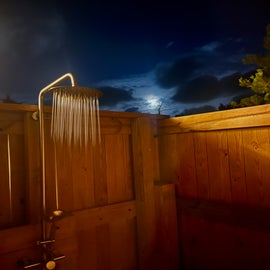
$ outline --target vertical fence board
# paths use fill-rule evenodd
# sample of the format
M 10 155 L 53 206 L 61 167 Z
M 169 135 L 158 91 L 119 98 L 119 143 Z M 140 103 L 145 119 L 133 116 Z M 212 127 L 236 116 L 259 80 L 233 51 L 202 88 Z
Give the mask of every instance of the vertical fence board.
M 96 232 L 96 228 L 93 226 L 89 226 L 87 230 L 86 229 L 82 230 L 78 230 L 78 248 L 80 251 L 78 254 L 78 269 L 83 269 L 81 268 L 90 269 L 98 269 L 97 266 L 97 249 Z
M 242 130 L 238 130 L 232 131 L 227 131 L 229 153 L 229 160 L 230 174 L 231 182 L 232 198 L 232 202 L 243 204 L 247 203 L 246 179 L 245 172 L 245 159 L 243 149 L 242 134 Z
M 71 165 L 73 173 L 73 192 L 74 204 L 73 209 L 84 209 L 95 206 L 94 191 L 94 178 L 93 159 L 100 157 L 98 156 L 94 156 L 91 144 L 87 146 L 87 149 L 78 149 L 73 152 L 72 157 L 73 157 Z
M 182 135 L 177 135 L 177 145 L 179 158 L 178 171 L 178 182 L 176 186 L 177 188 L 177 195 L 189 197 L 197 197 L 197 186 L 195 166 L 194 153 L 193 137 L 188 134 L 180 134 Z
M 25 161 L 26 179 L 27 201 L 26 199 L 27 204 L 28 220 L 31 224 L 39 222 L 40 218 L 40 206 L 41 192 L 40 188 L 41 182 L 40 152 L 39 137 L 39 126 L 38 122 L 32 118 L 32 112 L 25 112 L 24 117 L 24 130 L 25 138 L 24 136 L 25 146 Z
M 269 181 L 264 178 L 269 174 L 269 144 L 268 131 L 265 129 L 249 129 L 244 131 L 243 132 L 243 146 L 245 157 L 245 161 L 246 181 L 248 198 L 249 204 L 254 205 L 264 205 L 269 201 L 268 197 L 269 191 Z
M 223 201 L 230 201 L 231 197 L 231 187 L 229 177 L 228 151 L 227 142 L 227 138 L 226 133 L 222 132 L 209 132 L 207 135 L 207 157 L 208 163 L 209 179 L 210 197 L 212 200 Z
M 127 200 L 131 200 L 133 197 L 132 173 L 131 160 L 131 149 L 130 145 L 129 136 L 125 135 L 107 135 L 105 140 L 106 158 L 106 167 L 108 187 L 108 202 L 113 203 Z
M 57 164 L 58 169 L 57 170 L 57 174 L 59 186 L 59 208 L 62 209 L 66 210 L 71 211 L 74 209 L 74 202 L 73 183 L 72 179 L 73 175 L 73 169 L 71 165 L 72 155 L 70 150 L 65 144 L 63 145 L 58 145 L 56 150 Z
M 136 260 L 136 253 L 135 249 L 136 245 L 134 242 L 135 237 L 135 233 L 134 220 L 130 219 L 125 220 L 125 219 L 114 220 L 110 225 L 110 242 L 107 244 L 110 245 L 110 269 L 117 269 L 121 270 L 128 269 L 133 270 L 137 269 Z M 121 231 L 121 233 L 118 232 Z
M 0 188 L 1 192 L 0 201 L 1 208 L 0 209 L 0 228 L 3 228 L 11 224 L 12 211 L 10 203 L 9 182 L 9 168 L 7 140 L 7 134 L 0 134 Z
M 209 178 L 208 163 L 207 154 L 206 141 L 207 137 L 205 133 L 201 132 L 198 132 L 193 134 L 194 142 L 194 150 L 196 166 L 195 173 L 196 171 L 197 185 L 197 190 L 198 198 L 202 198 L 207 199 L 209 198 Z
M 26 201 L 26 183 L 25 174 L 24 151 L 24 136 L 20 134 L 15 134 L 10 136 L 9 141 L 10 139 L 10 160 L 12 165 L 11 170 L 11 190 L 12 212 L 12 221 L 13 225 L 18 225 L 25 224 L 27 220 L 26 210 L 27 206 Z
M 177 183 L 178 181 L 178 167 L 180 162 L 179 161 L 180 156 L 178 154 L 178 137 L 175 135 L 170 135 L 166 136 L 160 136 L 158 140 L 159 144 L 159 154 L 160 174 L 161 180 L 165 182 L 167 181 L 171 183 Z
M 209 236 L 210 230 L 209 221 L 181 213 L 178 217 L 179 221 L 179 238 L 180 244 L 179 242 L 180 252 L 180 265 L 181 265 L 180 269 L 206 269 L 209 263 L 208 259 L 211 252 L 211 247 L 209 250 L 210 241 L 209 243 L 210 238 Z M 207 249 L 205 246 L 207 242 Z
M 156 257 L 158 257 L 158 263 L 156 269 L 179 269 L 179 258 L 178 235 L 178 227 L 176 210 L 175 189 L 175 184 L 165 184 L 163 185 L 155 185 L 156 217 L 156 230 L 157 232 L 156 237 L 159 244 L 156 250 Z
M 154 143 L 152 126 L 150 119 L 144 118 L 138 118 L 134 120 L 132 131 L 132 145 L 133 155 L 134 177 L 135 190 L 136 194 L 137 224 L 138 233 L 137 234 L 138 238 L 139 258 L 139 269 L 152 269 L 155 265 L 155 260 L 158 260 L 155 256 L 156 241 L 155 220 L 155 209 L 154 186 L 154 182 L 158 175 L 156 164 L 153 162 L 156 158 L 157 153 L 156 144 Z
M 108 202 L 108 189 L 107 185 L 106 162 L 106 151 L 105 147 L 106 135 L 102 135 L 104 136 L 101 136 L 101 145 L 98 147 L 94 149 L 93 156 L 94 164 L 93 162 L 94 178 L 94 187 L 95 205 L 97 206 L 106 205 Z
M 110 229 L 109 224 L 104 224 L 97 226 L 96 229 L 97 247 L 97 269 L 106 270 L 111 270 L 110 261 Z

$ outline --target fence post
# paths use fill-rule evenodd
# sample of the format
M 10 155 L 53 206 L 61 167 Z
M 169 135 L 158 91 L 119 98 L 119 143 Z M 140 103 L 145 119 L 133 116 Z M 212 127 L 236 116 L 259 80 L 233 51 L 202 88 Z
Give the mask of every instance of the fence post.
M 137 223 L 138 251 L 139 270 L 154 269 L 154 266 L 156 258 L 155 254 L 157 244 L 155 220 L 156 220 L 155 211 L 155 201 L 154 182 L 158 180 L 159 176 L 158 163 L 158 158 L 157 139 L 153 137 L 155 119 L 146 117 L 142 117 L 134 119 L 132 127 L 132 135 L 133 167 L 136 203 Z

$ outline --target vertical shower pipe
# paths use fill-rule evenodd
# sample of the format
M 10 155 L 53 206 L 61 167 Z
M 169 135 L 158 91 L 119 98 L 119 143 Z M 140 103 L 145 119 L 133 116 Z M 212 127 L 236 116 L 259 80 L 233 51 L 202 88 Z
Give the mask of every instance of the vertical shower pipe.
M 44 125 L 43 98 L 45 93 L 49 91 L 51 87 L 55 86 L 60 82 L 68 78 L 70 78 L 72 86 L 76 86 L 77 82 L 75 78 L 71 73 L 67 73 L 56 80 L 41 90 L 38 97 L 39 122 L 40 144 L 41 165 L 42 173 L 42 183 L 41 187 L 42 201 L 42 218 L 41 225 L 42 235 L 42 239 L 41 243 L 43 243 L 46 247 L 46 236 L 47 238 L 46 223 L 45 219 L 46 211 L 46 182 L 45 161 L 45 151 L 44 130 Z

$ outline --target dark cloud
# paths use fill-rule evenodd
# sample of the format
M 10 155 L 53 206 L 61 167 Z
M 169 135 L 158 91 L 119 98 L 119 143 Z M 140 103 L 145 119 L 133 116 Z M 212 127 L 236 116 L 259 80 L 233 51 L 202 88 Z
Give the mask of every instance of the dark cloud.
M 246 97 L 251 95 L 255 93 L 254 92 L 248 88 L 242 87 L 239 84 L 239 77 L 248 78 L 257 71 L 256 70 L 252 70 L 242 74 L 238 72 L 232 74 L 227 76 L 225 76 L 219 80 L 219 93 L 218 97 L 227 96 L 231 96 L 235 95 L 235 96 L 234 100 L 239 97 Z
M 103 86 L 105 87 L 98 87 L 98 91 L 99 90 L 103 92 L 103 96 L 100 99 L 100 106 L 114 106 L 121 102 L 128 102 L 136 100 L 132 97 L 132 92 L 131 90 L 127 91 L 122 89 L 108 86 Z
M 245 89 L 239 85 L 239 79 L 242 75 L 241 73 L 237 72 L 230 75 L 224 77 L 219 80 L 219 90 L 220 96 L 230 95 L 234 95 L 233 94 L 245 91 Z
M 163 64 L 161 64 L 157 66 L 155 71 L 156 79 L 158 85 L 164 88 L 169 88 L 174 87 L 185 81 L 191 77 L 194 73 L 201 65 L 200 63 L 196 61 L 193 57 L 185 57 L 187 58 L 177 59 L 176 61 L 169 65 Z
M 201 76 L 189 81 L 186 85 L 178 87 L 176 94 L 172 98 L 173 101 L 184 103 L 194 103 L 207 102 L 217 98 L 220 98 L 228 96 L 246 96 L 250 95 L 251 91 L 245 88 L 239 86 L 239 81 L 238 81 L 241 76 L 245 77 L 249 77 L 253 72 L 250 72 L 243 74 L 237 72 L 223 77 L 219 81 L 215 76 L 207 75 Z
M 206 106 L 197 107 L 186 109 L 180 114 L 176 116 L 180 116 L 189 115 L 203 113 L 215 111 L 217 110 L 214 106 L 208 105 L 204 105 Z
M 219 84 L 217 78 L 213 76 L 209 75 L 204 75 L 206 76 L 201 76 L 196 78 L 192 80 L 186 85 L 182 87 L 179 87 L 176 94 L 171 98 L 175 101 L 188 103 L 201 102 L 208 101 L 214 99 L 218 94 L 218 90 Z

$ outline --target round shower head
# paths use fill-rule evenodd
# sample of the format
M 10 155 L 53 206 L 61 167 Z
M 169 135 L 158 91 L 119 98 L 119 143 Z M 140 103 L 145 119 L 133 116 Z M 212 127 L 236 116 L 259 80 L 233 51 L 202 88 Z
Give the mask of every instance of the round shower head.
M 58 92 L 65 93 L 69 95 L 81 95 L 87 97 L 100 97 L 104 94 L 102 92 L 96 89 L 92 88 L 77 86 L 55 86 L 57 87 L 52 87 L 48 90 L 51 92 Z
M 52 87 L 48 90 L 53 94 L 52 107 L 51 136 L 55 142 L 66 143 L 70 146 L 76 144 L 82 146 L 86 146 L 89 140 L 91 141 L 93 146 L 100 141 L 99 105 L 99 98 L 102 94 L 102 92 L 96 89 L 84 87 L 76 86 L 61 86 Z

